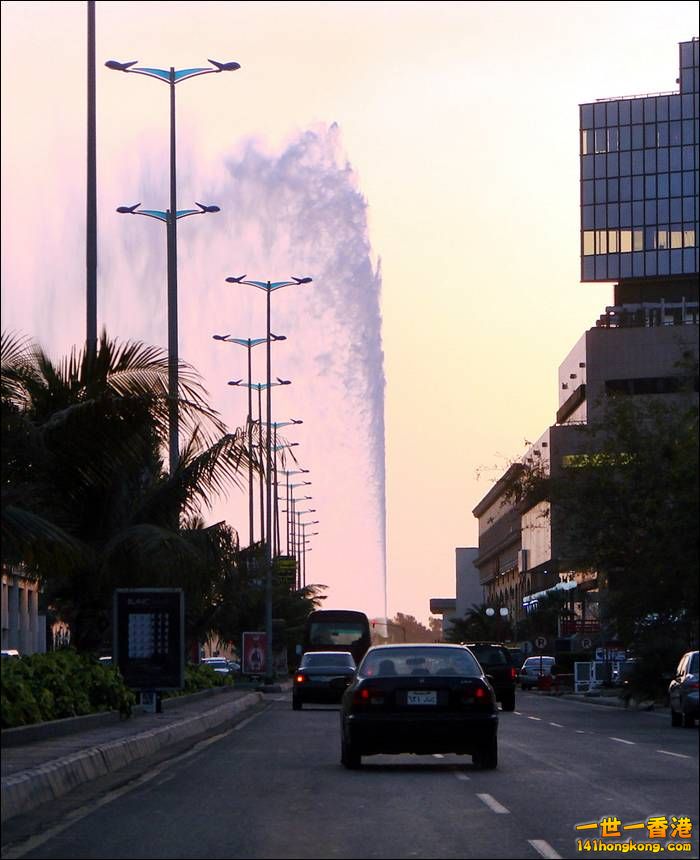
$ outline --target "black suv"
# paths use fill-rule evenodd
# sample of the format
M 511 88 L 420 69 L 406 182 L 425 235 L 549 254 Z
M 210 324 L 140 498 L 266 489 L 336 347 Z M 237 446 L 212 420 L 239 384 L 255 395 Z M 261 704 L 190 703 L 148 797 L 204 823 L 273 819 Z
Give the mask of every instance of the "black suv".
M 491 680 L 497 699 L 501 704 L 503 711 L 513 711 L 515 707 L 515 694 L 517 669 L 513 664 L 510 651 L 503 644 L 483 642 L 464 643 L 476 657 L 482 667 L 484 672 Z

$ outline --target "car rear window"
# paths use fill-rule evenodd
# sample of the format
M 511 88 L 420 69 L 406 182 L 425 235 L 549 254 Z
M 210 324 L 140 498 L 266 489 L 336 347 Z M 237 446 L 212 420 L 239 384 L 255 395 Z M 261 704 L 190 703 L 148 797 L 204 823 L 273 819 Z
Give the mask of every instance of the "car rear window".
M 350 667 L 354 668 L 354 660 L 350 654 L 336 653 L 308 653 L 303 656 L 301 665 L 310 667 L 319 666 L 337 666 Z
M 690 663 L 689 672 L 692 674 L 698 674 L 699 670 L 699 652 L 695 652 L 692 657 Z
M 502 648 L 486 645 L 468 645 L 469 649 L 475 655 L 482 666 L 506 665 L 510 663 L 510 655 Z
M 389 648 L 367 654 L 360 667 L 360 674 L 369 677 L 379 677 L 425 675 L 451 675 L 477 677 L 482 674 L 480 665 L 466 649 L 417 648 L 413 649 L 403 648 L 393 649 Z
M 543 656 L 542 658 L 538 657 L 530 657 L 525 661 L 525 665 L 531 666 L 540 664 L 540 660 L 544 664 L 554 664 L 554 657 L 549 657 Z

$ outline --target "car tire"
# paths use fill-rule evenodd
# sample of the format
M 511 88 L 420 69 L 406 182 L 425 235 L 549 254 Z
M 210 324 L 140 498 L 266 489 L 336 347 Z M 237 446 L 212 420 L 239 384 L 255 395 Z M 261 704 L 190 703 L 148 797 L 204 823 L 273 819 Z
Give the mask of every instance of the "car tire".
M 528 690 L 529 689 L 529 685 L 524 684 L 526 683 L 521 683 L 521 690 L 524 691 Z
M 502 710 L 505 711 L 511 712 L 515 710 L 515 691 L 509 693 L 504 696 L 501 702 Z
M 497 739 L 495 736 L 491 741 L 481 749 L 473 754 L 472 758 L 474 766 L 481 770 L 497 769 L 498 755 Z
M 695 718 L 691 714 L 682 714 L 682 726 L 686 728 L 694 728 Z
M 348 769 L 357 769 L 361 767 L 361 754 L 355 745 L 346 741 L 344 736 L 341 741 L 341 763 Z
M 671 708 L 671 723 L 672 727 L 681 727 L 683 720 L 682 715 Z
M 302 709 L 302 703 L 301 699 L 295 696 L 293 696 L 292 701 L 292 706 L 293 710 L 297 711 Z

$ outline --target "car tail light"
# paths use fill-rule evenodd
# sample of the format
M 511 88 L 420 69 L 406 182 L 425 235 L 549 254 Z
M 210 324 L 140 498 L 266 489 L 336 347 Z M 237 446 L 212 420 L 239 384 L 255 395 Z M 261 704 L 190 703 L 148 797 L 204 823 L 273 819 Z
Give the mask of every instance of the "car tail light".
M 371 705 L 379 705 L 384 703 L 385 699 L 385 695 L 383 690 L 371 688 L 372 687 L 362 687 L 364 688 L 356 689 L 353 695 L 353 704 L 362 706 Z
M 516 680 L 517 676 L 517 671 L 515 667 L 511 667 L 511 678 L 512 680 Z
M 294 678 L 294 682 L 300 684 L 306 681 L 306 677 L 305 675 L 301 673 L 297 673 Z
M 475 705 L 484 705 L 493 706 L 495 703 L 491 689 L 480 683 L 477 686 L 467 689 L 462 692 L 461 700 L 463 704 Z

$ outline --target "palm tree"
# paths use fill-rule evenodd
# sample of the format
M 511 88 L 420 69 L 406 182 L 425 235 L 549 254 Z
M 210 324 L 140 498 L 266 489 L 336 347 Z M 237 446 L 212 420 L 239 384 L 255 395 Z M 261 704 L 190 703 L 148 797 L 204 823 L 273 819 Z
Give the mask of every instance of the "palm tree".
M 96 353 L 75 350 L 57 365 L 38 347 L 10 335 L 2 337 L 2 409 L 4 438 L 2 461 L 3 521 L 3 561 L 23 561 L 42 579 L 47 596 L 71 625 L 73 642 L 80 649 L 97 648 L 109 623 L 110 599 L 114 586 L 157 585 L 186 580 L 188 571 L 201 570 L 201 541 L 192 540 L 191 519 L 210 503 L 212 494 L 224 491 L 248 469 L 244 432 L 228 433 L 217 415 L 206 403 L 206 394 L 195 372 L 183 363 L 180 370 L 179 410 L 186 443 L 174 474 L 166 475 L 162 466 L 168 431 L 168 359 L 162 350 L 139 343 L 118 344 L 102 333 Z

